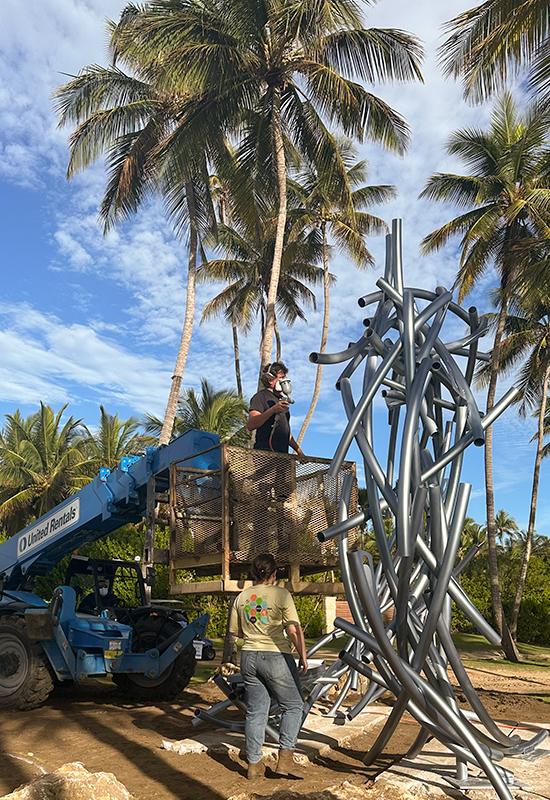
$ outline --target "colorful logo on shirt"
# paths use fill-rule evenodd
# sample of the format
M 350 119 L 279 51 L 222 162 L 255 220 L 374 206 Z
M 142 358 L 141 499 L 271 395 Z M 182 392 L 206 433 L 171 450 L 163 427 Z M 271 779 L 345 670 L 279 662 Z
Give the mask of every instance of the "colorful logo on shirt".
M 263 599 L 255 594 L 252 594 L 245 604 L 244 609 L 245 619 L 255 626 L 258 622 L 262 624 L 268 624 L 269 620 L 267 608 L 267 600 Z

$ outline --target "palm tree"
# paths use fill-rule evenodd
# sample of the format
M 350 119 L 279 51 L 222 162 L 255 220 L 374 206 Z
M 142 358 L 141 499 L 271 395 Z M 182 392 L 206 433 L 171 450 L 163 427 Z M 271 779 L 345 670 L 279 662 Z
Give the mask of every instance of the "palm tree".
M 486 540 L 486 530 L 485 526 L 476 522 L 472 517 L 466 517 L 464 521 L 463 530 L 460 546 L 457 555 L 460 560 L 470 551 L 472 547 L 476 545 L 481 546 Z
M 232 226 L 232 220 L 229 191 L 228 185 L 216 176 L 211 176 L 210 180 L 212 192 L 212 197 L 217 208 L 217 215 L 219 222 L 223 225 Z M 239 345 L 237 320 L 234 313 L 231 317 L 236 381 L 237 391 L 240 397 L 243 397 L 242 382 L 240 363 Z
M 18 410 L 12 415 L 6 415 L 7 423 L 0 435 L 0 523 L 10 536 L 54 507 L 91 481 L 90 466 L 94 464 L 86 452 L 81 421 L 71 416 L 63 423 L 62 419 L 66 404 L 56 413 L 51 406 L 41 403 L 39 411 L 24 419 Z
M 246 403 L 234 390 L 230 389 L 215 390 L 206 378 L 201 378 L 201 393 L 198 398 L 193 388 L 187 389 L 178 405 L 178 411 L 175 421 L 173 432 L 174 437 L 193 429 L 206 431 L 218 434 L 222 442 L 227 442 L 234 445 L 244 445 L 248 441 L 249 435 L 243 420 L 244 414 L 247 409 Z M 162 421 L 152 415 L 146 415 L 143 425 L 147 434 L 155 435 L 162 425 Z
M 235 227 L 220 225 L 215 240 L 228 257 L 204 262 L 198 270 L 199 280 L 214 282 L 228 282 L 227 286 L 204 306 L 202 317 L 202 322 L 222 313 L 229 322 L 235 321 L 240 329 L 246 333 L 250 330 L 256 319 L 260 316 L 262 340 L 265 334 L 272 260 L 276 242 L 277 213 L 266 208 L 262 213 L 251 204 L 245 216 L 235 219 Z M 287 219 L 287 230 L 282 252 L 280 276 L 277 293 L 276 318 L 284 321 L 287 326 L 292 326 L 296 320 L 307 321 L 303 307 L 316 307 L 315 294 L 306 284 L 320 284 L 323 279 L 323 270 L 315 264 L 320 259 L 322 252 L 320 239 L 316 231 L 290 238 L 291 221 Z
M 137 418 L 131 417 L 126 420 L 119 420 L 118 412 L 114 415 L 107 413 L 104 407 L 100 404 L 100 418 L 99 425 L 96 431 L 92 433 L 86 426 L 82 426 L 88 435 L 84 444 L 94 464 L 98 463 L 111 469 L 115 468 L 123 456 L 141 455 L 146 444 L 153 444 L 155 440 L 139 435 L 140 422 Z
M 374 265 L 374 260 L 365 243 L 365 237 L 389 231 L 387 225 L 382 219 L 362 211 L 370 205 L 388 202 L 396 196 L 395 187 L 386 185 L 378 186 L 361 186 L 367 175 L 367 161 L 354 162 L 356 152 L 350 140 L 336 140 L 334 149 L 342 163 L 341 174 L 345 175 L 346 183 L 334 181 L 331 172 L 317 172 L 314 167 L 300 177 L 292 187 L 302 201 L 304 207 L 293 214 L 295 232 L 301 232 L 305 229 L 320 231 L 322 236 L 323 266 L 323 292 L 324 304 L 321 340 L 319 352 L 324 353 L 326 348 L 329 319 L 329 293 L 330 283 L 328 234 L 342 253 L 349 256 L 358 268 L 363 269 Z M 323 364 L 318 364 L 311 403 L 297 438 L 300 446 L 314 412 L 320 392 Z
M 365 29 L 357 5 L 351 0 L 280 0 L 274 3 L 258 0 L 157 0 L 142 7 L 128 6 L 120 45 L 148 60 L 149 73 L 164 90 L 189 98 L 169 144 L 187 150 L 188 129 L 201 132 L 201 138 L 216 164 L 221 132 L 239 136 L 241 149 L 255 166 L 256 190 L 261 196 L 273 176 L 278 215 L 266 307 L 266 320 L 261 351 L 261 366 L 270 361 L 287 213 L 287 160 L 291 144 L 320 168 L 319 157 L 330 138 L 320 115 L 340 126 L 347 135 L 372 139 L 400 153 L 406 146 L 409 131 L 403 120 L 391 108 L 352 79 L 358 78 L 368 82 L 421 79 L 419 64 L 421 49 L 417 39 L 400 31 Z
M 212 213 L 204 148 L 195 143 L 192 160 L 163 147 L 180 116 L 182 100 L 175 94 L 159 90 L 155 82 L 144 77 L 144 67 L 135 51 L 125 52 L 120 46 L 118 29 L 112 24 L 110 48 L 114 63 L 112 67 L 89 66 L 54 93 L 60 126 L 77 125 L 70 138 L 69 178 L 88 167 L 101 156 L 105 154 L 108 171 L 108 183 L 100 209 L 105 234 L 114 225 L 136 212 L 143 199 L 153 192 L 161 194 L 177 236 L 188 237 L 187 294 L 183 327 L 159 444 L 165 444 L 169 441 L 191 339 L 194 318 L 197 253 L 201 236 L 211 224 Z M 129 66 L 129 75 L 118 68 L 117 61 Z
M 521 558 L 523 562 L 529 539 L 529 535 L 527 530 L 519 530 L 510 536 L 506 543 L 506 550 L 513 557 Z M 548 552 L 550 541 L 546 536 L 535 534 L 531 539 L 531 555 L 535 555 L 540 553 L 544 554 Z
M 548 46 L 549 29 L 548 0 L 486 0 L 479 5 L 459 15 L 446 24 L 446 29 L 452 33 L 440 48 L 440 54 L 445 73 L 456 78 L 462 77 L 465 95 L 478 103 L 506 84 L 510 73 L 517 73 L 520 67 L 526 66 L 529 70 L 529 85 L 540 93 L 546 93 L 550 87 L 550 50 Z
M 422 248 L 424 253 L 439 249 L 455 236 L 461 235 L 461 259 L 457 280 L 460 301 L 464 298 L 491 264 L 499 277 L 500 309 L 495 331 L 487 399 L 487 412 L 494 406 L 500 355 L 500 347 L 507 311 L 518 266 L 517 249 L 522 240 L 549 239 L 548 211 L 550 207 L 550 191 L 547 187 L 550 164 L 550 150 L 546 142 L 550 129 L 550 111 L 539 103 L 533 103 L 523 115 L 519 114 L 510 93 L 505 93 L 494 108 L 489 131 L 470 129 L 454 132 L 447 146 L 448 153 L 458 156 L 473 171 L 468 175 L 438 174 L 431 176 L 421 196 L 442 202 L 452 202 L 469 210 L 424 238 Z M 492 431 L 490 427 L 486 432 L 485 461 L 488 544 L 492 607 L 497 626 L 504 639 L 505 652 L 509 658 L 517 655 L 503 615 L 499 585 L 495 525 L 492 455 Z
M 517 632 L 517 624 L 520 606 L 534 540 L 541 463 L 544 449 L 544 426 L 550 377 L 550 297 L 544 287 L 532 287 L 532 290 L 513 297 L 510 304 L 510 312 L 506 318 L 504 331 L 507 335 L 500 345 L 499 369 L 503 372 L 507 372 L 515 366 L 520 365 L 518 385 L 521 391 L 518 397 L 520 415 L 525 416 L 528 411 L 538 405 L 538 420 L 537 441 L 526 544 L 510 622 L 510 633 L 515 639 Z
M 495 536 L 501 548 L 504 547 L 506 541 L 520 530 L 515 519 L 503 509 L 499 509 L 495 516 Z

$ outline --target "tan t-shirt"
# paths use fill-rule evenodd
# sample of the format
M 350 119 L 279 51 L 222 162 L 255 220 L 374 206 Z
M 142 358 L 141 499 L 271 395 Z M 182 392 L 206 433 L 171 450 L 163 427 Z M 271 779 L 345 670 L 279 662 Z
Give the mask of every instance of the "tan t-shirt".
M 276 585 L 260 584 L 245 590 L 238 595 L 233 606 L 230 621 L 230 632 L 244 639 L 243 650 L 291 652 L 291 643 L 285 634 L 285 628 L 292 624 L 299 625 L 299 619 L 291 594 L 285 589 Z

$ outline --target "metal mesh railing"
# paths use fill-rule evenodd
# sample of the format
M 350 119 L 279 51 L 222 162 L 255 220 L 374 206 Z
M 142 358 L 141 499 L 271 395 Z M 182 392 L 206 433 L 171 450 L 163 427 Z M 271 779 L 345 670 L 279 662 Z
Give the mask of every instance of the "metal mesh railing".
M 208 470 L 190 469 L 183 464 L 177 466 L 172 474 L 175 478 L 171 493 L 172 497 L 174 528 L 172 539 L 172 555 L 176 557 L 184 557 L 188 555 L 203 555 L 219 553 L 222 547 L 222 523 L 224 508 L 222 490 L 221 470 Z
M 172 494 L 174 506 L 175 533 L 172 552 L 176 557 L 201 556 L 222 552 L 224 514 L 229 542 L 229 561 L 233 563 L 249 563 L 258 552 L 272 552 L 280 565 L 295 564 L 306 566 L 337 566 L 337 543 L 333 541 L 321 544 L 316 534 L 337 522 L 339 500 L 344 476 L 355 471 L 354 462 L 345 462 L 336 478 L 327 478 L 330 461 L 325 459 L 299 459 L 294 456 L 236 447 L 225 446 L 222 461 L 223 477 L 220 471 L 204 471 L 187 468 L 184 463 L 175 465 Z M 355 485 L 349 510 L 350 515 L 357 511 L 357 490 Z M 356 531 L 350 531 L 350 545 L 355 541 Z
M 294 456 L 271 453 L 267 451 L 228 447 L 227 452 L 230 508 L 232 522 L 230 540 L 231 560 L 247 562 L 258 552 L 271 552 L 277 556 L 278 563 L 298 563 L 305 566 L 314 564 L 330 566 L 338 564 L 336 542 L 320 544 L 316 534 L 337 521 L 339 499 L 344 475 L 354 469 L 354 465 L 346 462 L 336 479 L 326 478 L 330 461 L 322 459 L 299 459 Z M 352 504 L 351 514 L 356 512 L 357 498 L 355 494 Z

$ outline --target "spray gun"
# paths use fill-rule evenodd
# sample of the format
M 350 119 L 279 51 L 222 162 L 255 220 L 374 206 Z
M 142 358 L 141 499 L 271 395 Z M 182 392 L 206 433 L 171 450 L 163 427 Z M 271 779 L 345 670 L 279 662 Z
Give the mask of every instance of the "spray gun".
M 292 405 L 295 402 L 290 396 L 292 392 L 292 385 L 290 379 L 284 378 L 279 381 L 275 388 L 280 390 L 285 396 L 285 401 Z
M 292 385 L 290 380 L 286 378 L 283 378 L 278 380 L 274 387 L 274 391 L 283 393 L 283 399 L 290 404 L 296 402 L 290 397 L 292 390 Z M 270 449 L 273 450 L 272 443 L 271 445 L 273 435 L 279 424 L 281 424 L 281 418 L 284 414 L 276 414 L 269 439 Z

